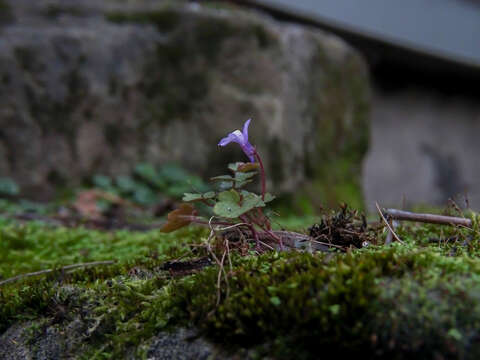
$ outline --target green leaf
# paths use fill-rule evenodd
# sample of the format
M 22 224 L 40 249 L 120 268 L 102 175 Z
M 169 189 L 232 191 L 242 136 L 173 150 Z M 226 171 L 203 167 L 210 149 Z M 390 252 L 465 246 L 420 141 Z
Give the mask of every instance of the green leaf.
M 152 190 L 149 187 L 141 185 L 143 186 L 137 186 L 133 194 L 133 199 L 138 203 L 144 205 L 149 205 L 154 204 L 157 200 L 157 194 Z
M 139 185 L 139 184 L 129 176 L 118 176 L 116 179 L 116 184 L 122 193 L 132 193 L 138 189 Z
M 247 172 L 243 173 L 239 172 L 235 174 L 235 180 L 238 181 L 244 181 L 248 179 L 249 179 L 257 174 L 256 172 Z
M 214 191 L 210 191 L 203 194 L 203 196 L 204 199 L 209 199 L 214 198 L 216 194 L 215 193 Z
M 265 193 L 265 195 L 263 200 L 266 204 L 267 203 L 275 199 L 276 197 L 273 195 L 269 193 Z
M 189 176 L 186 183 L 190 186 L 190 188 L 195 190 L 196 191 L 204 193 L 209 191 L 211 187 L 206 184 L 200 177 L 194 175 L 190 175 L 192 176 Z
M 225 191 L 220 193 L 218 197 L 219 199 L 219 201 L 230 202 L 237 204 L 240 200 L 241 199 L 240 194 L 236 191 L 232 189 L 231 190 Z
M 182 200 L 182 201 L 186 202 L 190 202 L 202 200 L 203 199 L 202 194 L 194 193 L 184 193 Z
M 181 182 L 186 182 L 190 175 L 181 167 L 175 164 L 166 164 L 161 167 L 161 168 L 158 174 L 168 182 L 170 183 Z
M 210 199 L 215 197 L 215 192 L 211 191 L 203 194 L 197 193 L 184 193 L 184 195 L 182 199 L 182 201 L 186 202 L 190 202 L 197 201 L 205 199 Z
M 242 191 L 242 199 L 236 190 L 229 190 L 229 191 L 225 191 L 219 194 L 219 200 L 214 207 L 213 210 L 216 215 L 227 218 L 236 218 L 240 216 L 254 208 L 266 206 L 260 197 L 255 194 L 246 191 Z
M 334 304 L 329 307 L 330 312 L 334 315 L 338 315 L 340 311 L 340 305 L 338 304 Z
M 93 185 L 98 188 L 104 189 L 108 189 L 112 187 L 112 180 L 109 176 L 101 175 L 94 175 L 92 179 Z
M 243 165 L 245 163 L 241 162 L 237 162 L 235 163 L 231 163 L 228 165 L 228 169 L 229 169 L 234 172 L 236 172 L 239 166 Z
M 142 164 L 138 164 L 135 168 L 135 174 L 143 180 L 148 182 L 154 186 L 158 188 L 164 188 L 166 185 L 165 181 L 162 178 L 160 174 L 151 164 L 145 163 L 140 163 Z
M 0 178 L 0 194 L 14 196 L 19 194 L 20 190 L 17 184 L 12 179 L 8 178 Z
M 277 296 L 273 296 L 270 298 L 270 302 L 275 306 L 279 306 L 281 305 L 281 301 L 279 297 Z
M 235 186 L 237 189 L 240 188 L 244 187 L 247 184 L 253 181 L 251 180 L 245 180 L 247 181 L 243 181 L 235 182 Z
M 211 181 L 227 181 L 232 182 L 236 180 L 231 176 L 229 175 L 220 175 L 222 176 L 218 176 L 210 178 Z
M 452 328 L 448 331 L 448 335 L 454 339 L 458 341 L 462 340 L 462 336 L 463 337 L 461 333 L 458 329 L 454 328 Z

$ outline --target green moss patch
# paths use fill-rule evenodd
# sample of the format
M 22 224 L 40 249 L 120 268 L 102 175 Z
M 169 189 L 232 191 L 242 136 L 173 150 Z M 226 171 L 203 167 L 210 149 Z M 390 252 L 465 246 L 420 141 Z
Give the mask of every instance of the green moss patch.
M 193 323 L 202 329 L 213 339 L 228 346 L 258 346 L 279 358 L 318 358 L 319 353 L 326 354 L 361 355 L 367 358 L 389 356 L 399 359 L 409 353 L 415 358 L 430 358 L 436 353 L 455 358 L 479 352 L 480 344 L 475 344 L 480 314 L 478 299 L 480 263 L 476 258 L 460 257 L 447 257 L 436 249 L 418 249 L 413 246 L 395 246 L 387 249 L 379 248 L 343 255 L 271 254 L 256 258 L 242 259 L 236 266 L 229 282 L 229 296 L 225 295 L 228 287 L 223 287 L 221 304 L 217 307 L 215 285 L 217 270 L 212 268 L 178 283 L 173 290 L 178 307 L 185 309 Z M 202 292 L 197 291 L 202 283 Z
M 89 230 L 81 228 L 75 229 L 48 227 L 39 223 L 30 223 L 26 225 L 19 225 L 6 220 L 0 220 L 0 275 L 2 279 L 24 273 L 76 263 L 103 260 L 115 260 L 121 263 L 151 255 L 165 261 L 172 257 L 183 255 L 188 250 L 185 245 L 193 241 L 198 241 L 199 229 L 186 230 L 173 234 L 162 234 L 156 231 L 145 233 L 134 233 L 126 231 L 120 231 L 111 233 Z
M 38 347 L 49 328 L 74 340 L 58 345 L 74 358 L 122 358 L 128 353 L 141 358 L 147 356 L 152 339 L 161 332 L 187 326 L 193 327 L 203 336 L 225 349 L 235 352 L 243 348 L 254 349 L 259 357 L 315 359 L 320 355 L 353 355 L 363 358 L 398 358 L 433 359 L 440 353 L 444 359 L 455 358 L 475 359 L 480 350 L 478 331 L 480 323 L 480 268 L 478 234 L 471 230 L 437 226 L 401 227 L 397 232 L 406 245 L 373 246 L 344 253 L 335 252 L 314 254 L 290 252 L 243 256 L 231 253 L 231 267 L 226 261 L 227 283 L 223 277 L 217 289 L 219 268 L 215 266 L 198 266 L 195 271 L 174 275 L 171 270 L 184 260 L 196 265 L 203 262 L 191 260 L 208 254 L 190 245 L 201 243 L 207 234 L 204 230 L 189 229 L 171 234 L 119 232 L 109 233 L 80 229 L 53 228 L 34 223 L 23 225 L 3 221 L 0 225 L 1 247 L 0 271 L 4 277 L 44 268 L 55 268 L 76 262 L 115 259 L 117 264 L 66 271 L 58 271 L 4 285 L 0 289 L 0 333 L 13 324 L 33 321 L 28 331 L 31 347 Z M 77 324 L 77 333 L 72 333 L 73 324 Z M 178 259 L 173 265 L 164 261 Z

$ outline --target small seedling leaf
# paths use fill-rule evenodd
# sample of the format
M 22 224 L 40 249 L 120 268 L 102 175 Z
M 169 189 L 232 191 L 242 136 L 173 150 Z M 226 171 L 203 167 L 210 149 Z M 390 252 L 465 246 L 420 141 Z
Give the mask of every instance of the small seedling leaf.
M 250 172 L 254 170 L 258 170 L 260 168 L 259 163 L 255 162 L 256 163 L 244 163 L 238 166 L 236 171 L 239 172 Z
M 184 193 L 182 200 L 183 201 L 187 202 L 191 202 L 209 199 L 211 199 L 215 197 L 215 192 L 211 191 L 203 194 L 197 193 Z
M 237 163 L 232 163 L 228 165 L 228 168 L 232 171 L 236 173 L 237 172 L 249 172 L 260 169 L 259 168 L 259 163 L 250 163 L 252 162 L 247 163 L 239 162 L 235 162 Z
M 263 200 L 266 204 L 267 203 L 275 199 L 276 197 L 273 195 L 269 193 L 265 193 L 265 195 Z
M 179 208 L 169 213 L 167 217 L 167 221 L 164 225 L 159 231 L 166 233 L 174 231 L 190 224 L 191 220 L 186 217 L 195 215 L 195 209 L 192 205 L 188 204 L 181 204 Z
M 203 199 L 202 194 L 196 193 L 184 193 L 182 200 L 182 201 L 186 202 L 190 202 L 202 200 Z

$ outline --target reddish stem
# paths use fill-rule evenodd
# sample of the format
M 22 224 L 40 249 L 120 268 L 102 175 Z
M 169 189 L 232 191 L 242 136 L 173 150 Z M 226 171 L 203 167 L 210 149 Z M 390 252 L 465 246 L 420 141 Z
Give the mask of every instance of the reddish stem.
M 264 168 L 263 163 L 260 156 L 259 155 L 255 149 L 254 155 L 257 160 L 258 160 L 260 167 L 260 172 L 262 188 L 262 199 L 263 201 L 265 196 L 266 190 L 266 183 L 265 172 Z
M 277 240 L 280 246 L 280 248 L 282 251 L 284 250 L 283 243 L 282 239 L 272 232 L 269 223 L 265 224 L 258 221 L 252 216 L 248 216 L 251 220 L 253 222 L 261 228 L 262 228 L 262 230 L 276 240 Z
M 251 231 L 256 243 L 256 248 L 259 249 L 259 238 L 258 234 L 253 225 L 249 217 L 245 215 L 243 215 L 239 217 L 243 222 L 247 224 Z

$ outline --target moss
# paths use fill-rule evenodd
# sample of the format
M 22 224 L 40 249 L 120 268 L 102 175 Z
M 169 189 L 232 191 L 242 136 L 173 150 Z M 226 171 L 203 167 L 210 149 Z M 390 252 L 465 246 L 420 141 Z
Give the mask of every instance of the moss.
M 0 226 L 1 250 L 0 270 L 1 278 L 45 268 L 57 268 L 65 264 L 84 262 L 94 259 L 117 259 L 117 264 L 86 268 L 71 272 L 57 271 L 34 278 L 27 278 L 19 282 L 0 286 L 0 334 L 12 323 L 32 319 L 36 322 L 46 320 L 47 326 L 58 325 L 61 331 L 72 337 L 79 336 L 70 334 L 72 321 L 80 321 L 86 327 L 81 335 L 80 348 L 71 350 L 88 358 L 102 347 L 104 354 L 110 353 L 119 356 L 133 344 L 138 345 L 152 337 L 158 331 L 166 326 L 170 315 L 162 311 L 162 303 L 168 300 L 166 284 L 171 276 L 160 267 L 166 260 L 193 255 L 186 245 L 197 240 L 206 233 L 200 229 L 185 230 L 175 235 L 163 235 L 156 232 L 140 234 L 125 232 L 105 233 L 83 229 L 50 228 L 40 224 L 19 225 L 2 219 Z M 67 343 L 61 346 L 66 351 Z
M 217 306 L 217 267 L 209 267 L 195 275 L 174 279 L 159 267 L 166 260 L 189 254 L 188 244 L 205 235 L 204 231 L 187 230 L 171 235 L 160 235 L 156 233 L 138 234 L 126 232 L 104 233 L 82 229 L 49 228 L 39 224 L 20 225 L 4 220 L 0 223 L 0 270 L 4 277 L 24 272 L 81 261 L 117 258 L 116 265 L 81 269 L 71 273 L 57 272 L 0 287 L 0 332 L 16 321 L 36 318 L 31 333 L 31 347 L 37 346 L 49 327 L 55 326 L 59 332 L 70 334 L 72 321 L 82 321 L 81 343 L 59 343 L 59 347 L 70 352 L 74 358 L 122 358 L 128 352 L 140 357 L 146 355 L 150 339 L 161 331 L 177 326 L 194 325 L 212 340 L 234 351 L 240 347 L 255 348 L 260 357 L 311 359 L 318 357 L 319 348 L 323 354 L 352 355 L 362 358 L 402 358 L 406 355 L 416 359 L 434 358 L 436 352 L 447 358 L 475 359 L 480 350 L 476 334 L 480 324 L 480 307 L 478 303 L 480 267 L 478 234 L 469 230 L 434 226 L 406 226 L 398 229 L 398 233 L 407 244 L 388 247 L 373 247 L 344 254 L 275 253 L 243 257 L 232 254 L 232 270 L 227 287 L 222 284 L 220 302 Z M 458 242 L 431 242 L 432 237 L 446 239 L 457 236 Z M 467 246 L 462 245 L 464 239 L 471 239 Z
M 180 20 L 180 16 L 179 12 L 171 9 L 166 8 L 158 11 L 144 12 L 136 12 L 132 13 L 118 12 L 113 12 L 106 14 L 106 19 L 109 21 L 120 24 L 126 23 L 151 24 L 155 25 L 158 30 L 162 32 L 168 32 L 173 30 L 178 24 Z
M 338 256 L 299 254 L 271 254 L 256 258 L 243 259 L 236 263 L 234 273 L 229 282 L 230 294 L 227 298 L 225 286 L 220 306 L 216 306 L 215 283 L 217 272 L 213 268 L 177 283 L 174 290 L 176 306 L 185 309 L 192 321 L 216 341 L 227 345 L 260 346 L 267 344 L 269 353 L 277 358 L 294 358 L 304 359 L 317 358 L 319 349 L 323 354 L 354 355 L 361 358 L 387 357 L 404 358 L 405 354 L 419 359 L 432 358 L 435 353 L 443 354 L 448 358 L 466 357 L 474 359 L 480 348 L 477 343 L 473 342 L 480 319 L 480 308 L 477 304 L 478 278 L 480 274 L 480 263 L 477 258 L 459 257 L 451 258 L 434 249 L 420 249 L 409 246 L 396 246 L 385 249 L 379 248 Z M 198 293 L 199 283 L 204 290 Z
M 182 254 L 181 246 L 202 234 L 195 230 L 177 234 L 176 236 L 160 234 L 156 232 L 146 233 L 132 233 L 125 231 L 121 231 L 113 233 L 105 233 L 84 229 L 47 228 L 41 224 L 31 223 L 27 225 L 18 225 L 5 220 L 0 220 L 0 277 L 6 278 L 21 273 L 28 272 L 80 262 L 115 259 L 123 263 L 134 257 L 143 257 L 154 253 L 161 259 L 165 260 L 169 254 L 175 255 Z M 18 251 L 9 251 L 14 248 Z

